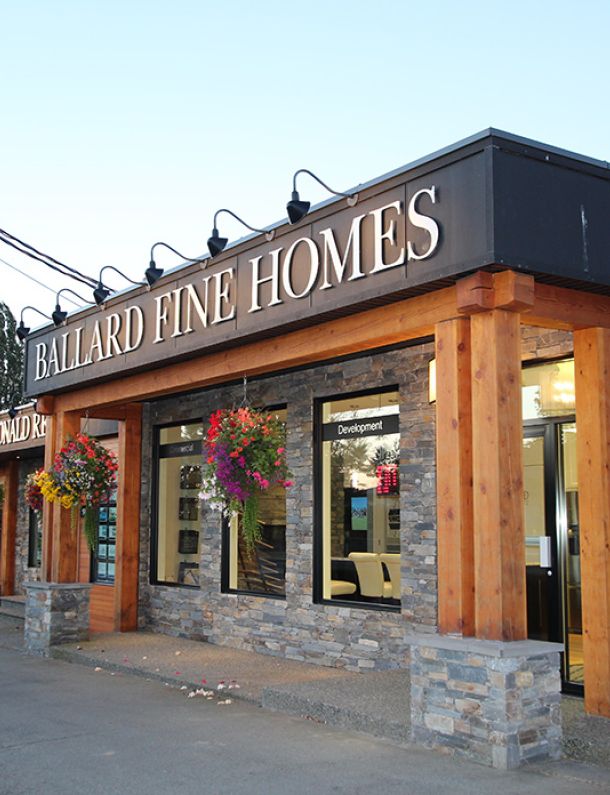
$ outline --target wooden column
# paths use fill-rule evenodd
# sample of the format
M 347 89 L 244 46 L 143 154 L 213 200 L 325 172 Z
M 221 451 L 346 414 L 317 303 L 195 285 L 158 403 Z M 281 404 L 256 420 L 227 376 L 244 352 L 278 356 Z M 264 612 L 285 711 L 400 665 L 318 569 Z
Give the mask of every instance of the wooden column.
M 72 521 L 72 511 L 61 508 L 57 503 L 52 506 L 52 533 L 51 582 L 58 583 L 78 583 L 78 562 L 77 523 Z M 74 437 L 80 430 L 80 412 L 58 412 L 55 417 L 56 421 L 54 430 L 55 450 L 59 450 L 69 437 Z
M 15 594 L 15 554 L 17 511 L 18 474 L 19 464 L 18 460 L 11 460 L 4 469 L 4 503 L 2 509 L 2 519 L 0 557 L 0 594 L 5 596 Z
M 436 461 L 438 548 L 438 573 L 439 629 L 441 633 L 458 633 L 472 636 L 475 630 L 474 613 L 474 560 L 473 537 L 472 484 L 471 360 L 470 339 L 470 321 L 466 317 L 437 323 L 435 331 L 436 363 L 436 426 L 437 432 Z
M 473 486 L 475 572 L 475 624 L 477 637 L 505 641 L 519 640 L 527 637 L 526 608 L 521 393 L 520 317 L 518 312 L 501 309 L 473 313 L 471 320 L 472 372 Z
M 45 582 L 52 582 L 53 517 L 54 509 L 52 505 L 44 500 L 43 505 L 42 560 L 42 577 Z M 47 417 L 47 429 L 45 439 L 44 469 L 48 470 L 51 468 L 56 451 L 56 416 L 52 414 Z
M 140 514 L 141 454 L 142 433 L 141 428 L 141 405 L 131 406 L 126 418 L 119 421 L 119 468 L 117 510 L 117 527 L 115 585 L 115 627 L 121 631 L 137 630 Z
M 582 585 L 582 599 L 585 694 L 585 710 L 590 713 L 610 717 L 610 329 L 590 328 L 574 332 L 578 475 L 579 493 L 580 552 Z

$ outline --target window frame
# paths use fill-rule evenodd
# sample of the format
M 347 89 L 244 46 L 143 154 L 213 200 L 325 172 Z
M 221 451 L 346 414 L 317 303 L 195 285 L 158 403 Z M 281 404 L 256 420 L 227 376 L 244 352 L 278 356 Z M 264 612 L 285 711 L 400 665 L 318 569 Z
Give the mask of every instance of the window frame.
M 283 601 L 287 600 L 286 593 L 282 594 L 275 594 L 242 589 L 232 589 L 229 587 L 230 577 L 230 518 L 224 515 L 222 519 L 221 540 L 221 593 L 235 595 L 244 595 Z M 259 410 L 267 412 L 273 412 L 286 411 L 286 427 L 288 426 L 289 410 L 287 403 L 266 405 Z M 286 524 L 285 527 L 285 539 L 286 541 Z M 284 577 L 284 584 L 286 581 L 286 574 Z M 287 494 L 285 489 L 284 493 L 286 498 Z
M 150 585 L 200 590 L 200 584 L 194 585 L 158 579 L 157 575 L 158 567 L 158 552 L 159 514 L 158 505 L 159 489 L 160 437 L 162 430 L 187 425 L 201 424 L 205 431 L 205 422 L 201 416 L 196 418 L 175 420 L 171 422 L 155 424 L 153 428 L 151 487 L 151 510 L 150 533 L 149 574 L 149 581 Z M 203 448 L 202 450 L 202 467 L 203 465 Z
M 323 436 L 323 404 L 333 401 L 394 392 L 399 393 L 399 438 L 401 421 L 400 385 L 392 384 L 360 390 L 343 392 L 314 398 L 313 413 L 314 428 L 313 451 L 313 498 L 314 502 L 313 519 L 313 584 L 312 595 L 314 604 L 328 605 L 358 609 L 400 613 L 403 605 L 388 605 L 378 602 L 357 601 L 339 598 L 323 599 L 323 561 L 324 551 L 322 527 L 323 521 L 323 469 L 322 464 Z M 399 501 L 402 491 L 399 485 Z M 402 560 L 402 544 L 400 554 Z
M 37 569 L 41 568 L 42 564 L 42 511 L 36 511 L 28 507 L 28 568 Z M 40 538 L 40 549 L 38 544 Z M 40 526 L 40 532 L 37 531 Z

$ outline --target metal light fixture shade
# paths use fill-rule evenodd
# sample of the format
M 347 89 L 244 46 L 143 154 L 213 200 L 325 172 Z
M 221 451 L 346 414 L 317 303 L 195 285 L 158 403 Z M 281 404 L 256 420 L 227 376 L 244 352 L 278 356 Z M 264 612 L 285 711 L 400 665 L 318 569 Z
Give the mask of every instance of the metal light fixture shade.
M 105 288 L 101 281 L 99 281 L 97 286 L 93 292 L 95 302 L 98 306 L 104 303 L 110 294 L 109 290 Z
M 314 179 L 327 190 L 334 195 L 346 198 L 348 206 L 352 207 L 356 205 L 358 200 L 358 192 L 349 194 L 336 191 L 332 189 L 311 171 L 307 169 L 299 169 L 293 176 L 293 186 L 292 197 L 286 206 L 288 216 L 290 224 L 298 223 L 309 211 L 310 207 L 310 202 L 300 200 L 299 194 L 296 188 L 296 179 L 299 174 L 306 173 Z
M 136 286 L 142 286 L 145 282 L 137 282 L 133 280 L 113 265 L 106 265 L 101 268 L 99 274 L 97 287 L 94 289 L 93 294 L 95 302 L 98 306 L 103 305 L 110 294 L 113 291 L 105 286 L 102 281 L 102 275 L 105 270 L 111 270 L 118 274 L 127 281 Z
M 214 257 L 223 251 L 226 246 L 228 242 L 228 238 L 224 238 L 220 237 L 218 230 L 215 226 L 212 231 L 211 237 L 207 240 L 207 244 L 211 257 Z
M 298 191 L 293 191 L 291 200 L 286 205 L 287 212 L 290 224 L 298 223 L 309 211 L 311 205 L 310 202 L 300 200 Z
M 55 309 L 52 313 L 51 317 L 53 322 L 56 327 L 60 326 L 67 318 L 67 311 L 61 310 L 60 303 L 56 303 Z
M 163 275 L 164 271 L 162 268 L 157 267 L 155 261 L 151 259 L 149 266 L 145 272 L 145 277 L 149 287 L 152 287 L 158 280 Z
M 16 335 L 21 343 L 22 342 L 25 341 L 30 332 L 30 327 L 25 327 L 23 320 L 21 320 L 16 330 Z
M 26 310 L 36 311 L 35 312 L 48 320 L 51 320 L 50 316 L 42 312 L 35 307 L 29 305 L 22 307 L 20 318 L 20 322 L 16 330 L 16 335 L 20 342 L 24 342 L 30 332 L 30 327 L 25 326 L 23 319 L 23 315 Z
M 51 319 L 56 327 L 62 325 L 67 318 L 68 312 L 62 310 L 59 301 L 60 295 L 63 293 L 69 293 L 73 295 L 85 304 L 90 303 L 87 299 L 78 294 L 70 288 L 61 288 L 56 294 L 56 302 L 55 309 L 51 315 Z
M 251 226 L 240 217 L 230 210 L 225 208 L 220 208 L 214 215 L 212 234 L 207 243 L 210 254 L 212 258 L 223 251 L 229 239 L 220 237 L 216 224 L 218 215 L 222 213 L 228 214 L 234 218 L 244 226 L 253 232 L 265 235 L 265 239 L 269 242 L 275 238 L 275 229 L 269 230 L 261 229 Z
M 8 411 L 8 415 L 13 421 L 17 415 L 17 409 L 13 406 L 12 405 Z

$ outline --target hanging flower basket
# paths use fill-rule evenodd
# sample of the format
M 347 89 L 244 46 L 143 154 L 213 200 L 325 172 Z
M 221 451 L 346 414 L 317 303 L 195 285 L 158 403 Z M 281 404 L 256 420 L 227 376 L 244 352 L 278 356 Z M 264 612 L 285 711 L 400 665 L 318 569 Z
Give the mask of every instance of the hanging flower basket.
M 286 462 L 285 447 L 285 428 L 283 423 L 271 414 L 247 407 L 234 409 L 218 410 L 210 416 L 205 445 L 207 460 L 204 470 L 200 498 L 207 501 L 210 506 L 238 516 L 240 529 L 247 547 L 251 549 L 261 536 L 258 510 L 260 493 L 276 485 L 286 488 L 292 485 Z
M 44 500 L 40 486 L 38 483 L 37 479 L 44 470 L 42 469 L 38 469 L 27 476 L 25 487 L 25 500 L 30 509 L 36 512 L 38 512 L 42 510 Z
M 90 549 L 94 550 L 96 531 L 96 515 L 95 510 L 101 501 L 108 499 L 116 485 L 118 465 L 115 454 L 109 451 L 95 439 L 85 434 L 77 434 L 74 440 L 70 441 L 56 454 L 53 465 L 49 471 L 39 470 L 34 478 L 41 491 L 43 497 L 50 503 L 59 503 L 62 507 L 72 510 L 74 523 L 79 508 L 85 513 L 85 535 Z

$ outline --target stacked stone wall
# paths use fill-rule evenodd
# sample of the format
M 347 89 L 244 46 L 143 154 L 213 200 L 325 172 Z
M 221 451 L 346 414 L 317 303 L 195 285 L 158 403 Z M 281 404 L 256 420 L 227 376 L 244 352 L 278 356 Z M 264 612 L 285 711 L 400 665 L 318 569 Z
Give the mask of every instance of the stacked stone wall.
M 25 500 L 25 490 L 27 475 L 44 465 L 42 458 L 24 460 L 20 461 L 18 479 L 17 520 L 15 534 L 15 593 L 21 595 L 25 594 L 24 582 L 40 580 L 40 567 L 29 567 L 29 518 L 30 510 Z
M 354 670 L 378 669 L 405 666 L 409 652 L 404 635 L 409 628 L 431 633 L 436 631 L 437 593 L 434 458 L 435 439 L 434 406 L 428 402 L 428 362 L 433 356 L 433 344 L 427 343 L 251 381 L 247 389 L 252 405 L 287 405 L 287 458 L 295 484 L 287 493 L 286 560 L 286 599 L 221 592 L 221 520 L 218 514 L 203 510 L 201 533 L 200 578 L 199 589 L 150 584 L 149 559 L 152 502 L 151 477 L 143 481 L 141 555 L 141 624 L 169 634 L 178 634 L 245 649 Z M 316 400 L 372 389 L 398 386 L 400 395 L 402 608 L 396 611 L 313 602 L 314 470 L 314 404 Z M 143 473 L 152 473 L 153 428 L 157 425 L 206 418 L 217 408 L 239 404 L 243 392 L 241 384 L 168 399 L 148 405 L 144 418 Z
M 415 742 L 452 754 L 464 756 L 484 764 L 502 769 L 515 768 L 526 762 L 559 757 L 561 752 L 561 734 L 559 652 L 561 646 L 528 641 L 513 643 L 491 642 L 472 639 L 454 639 L 441 636 L 429 642 L 415 637 L 411 655 L 411 701 L 412 735 Z

